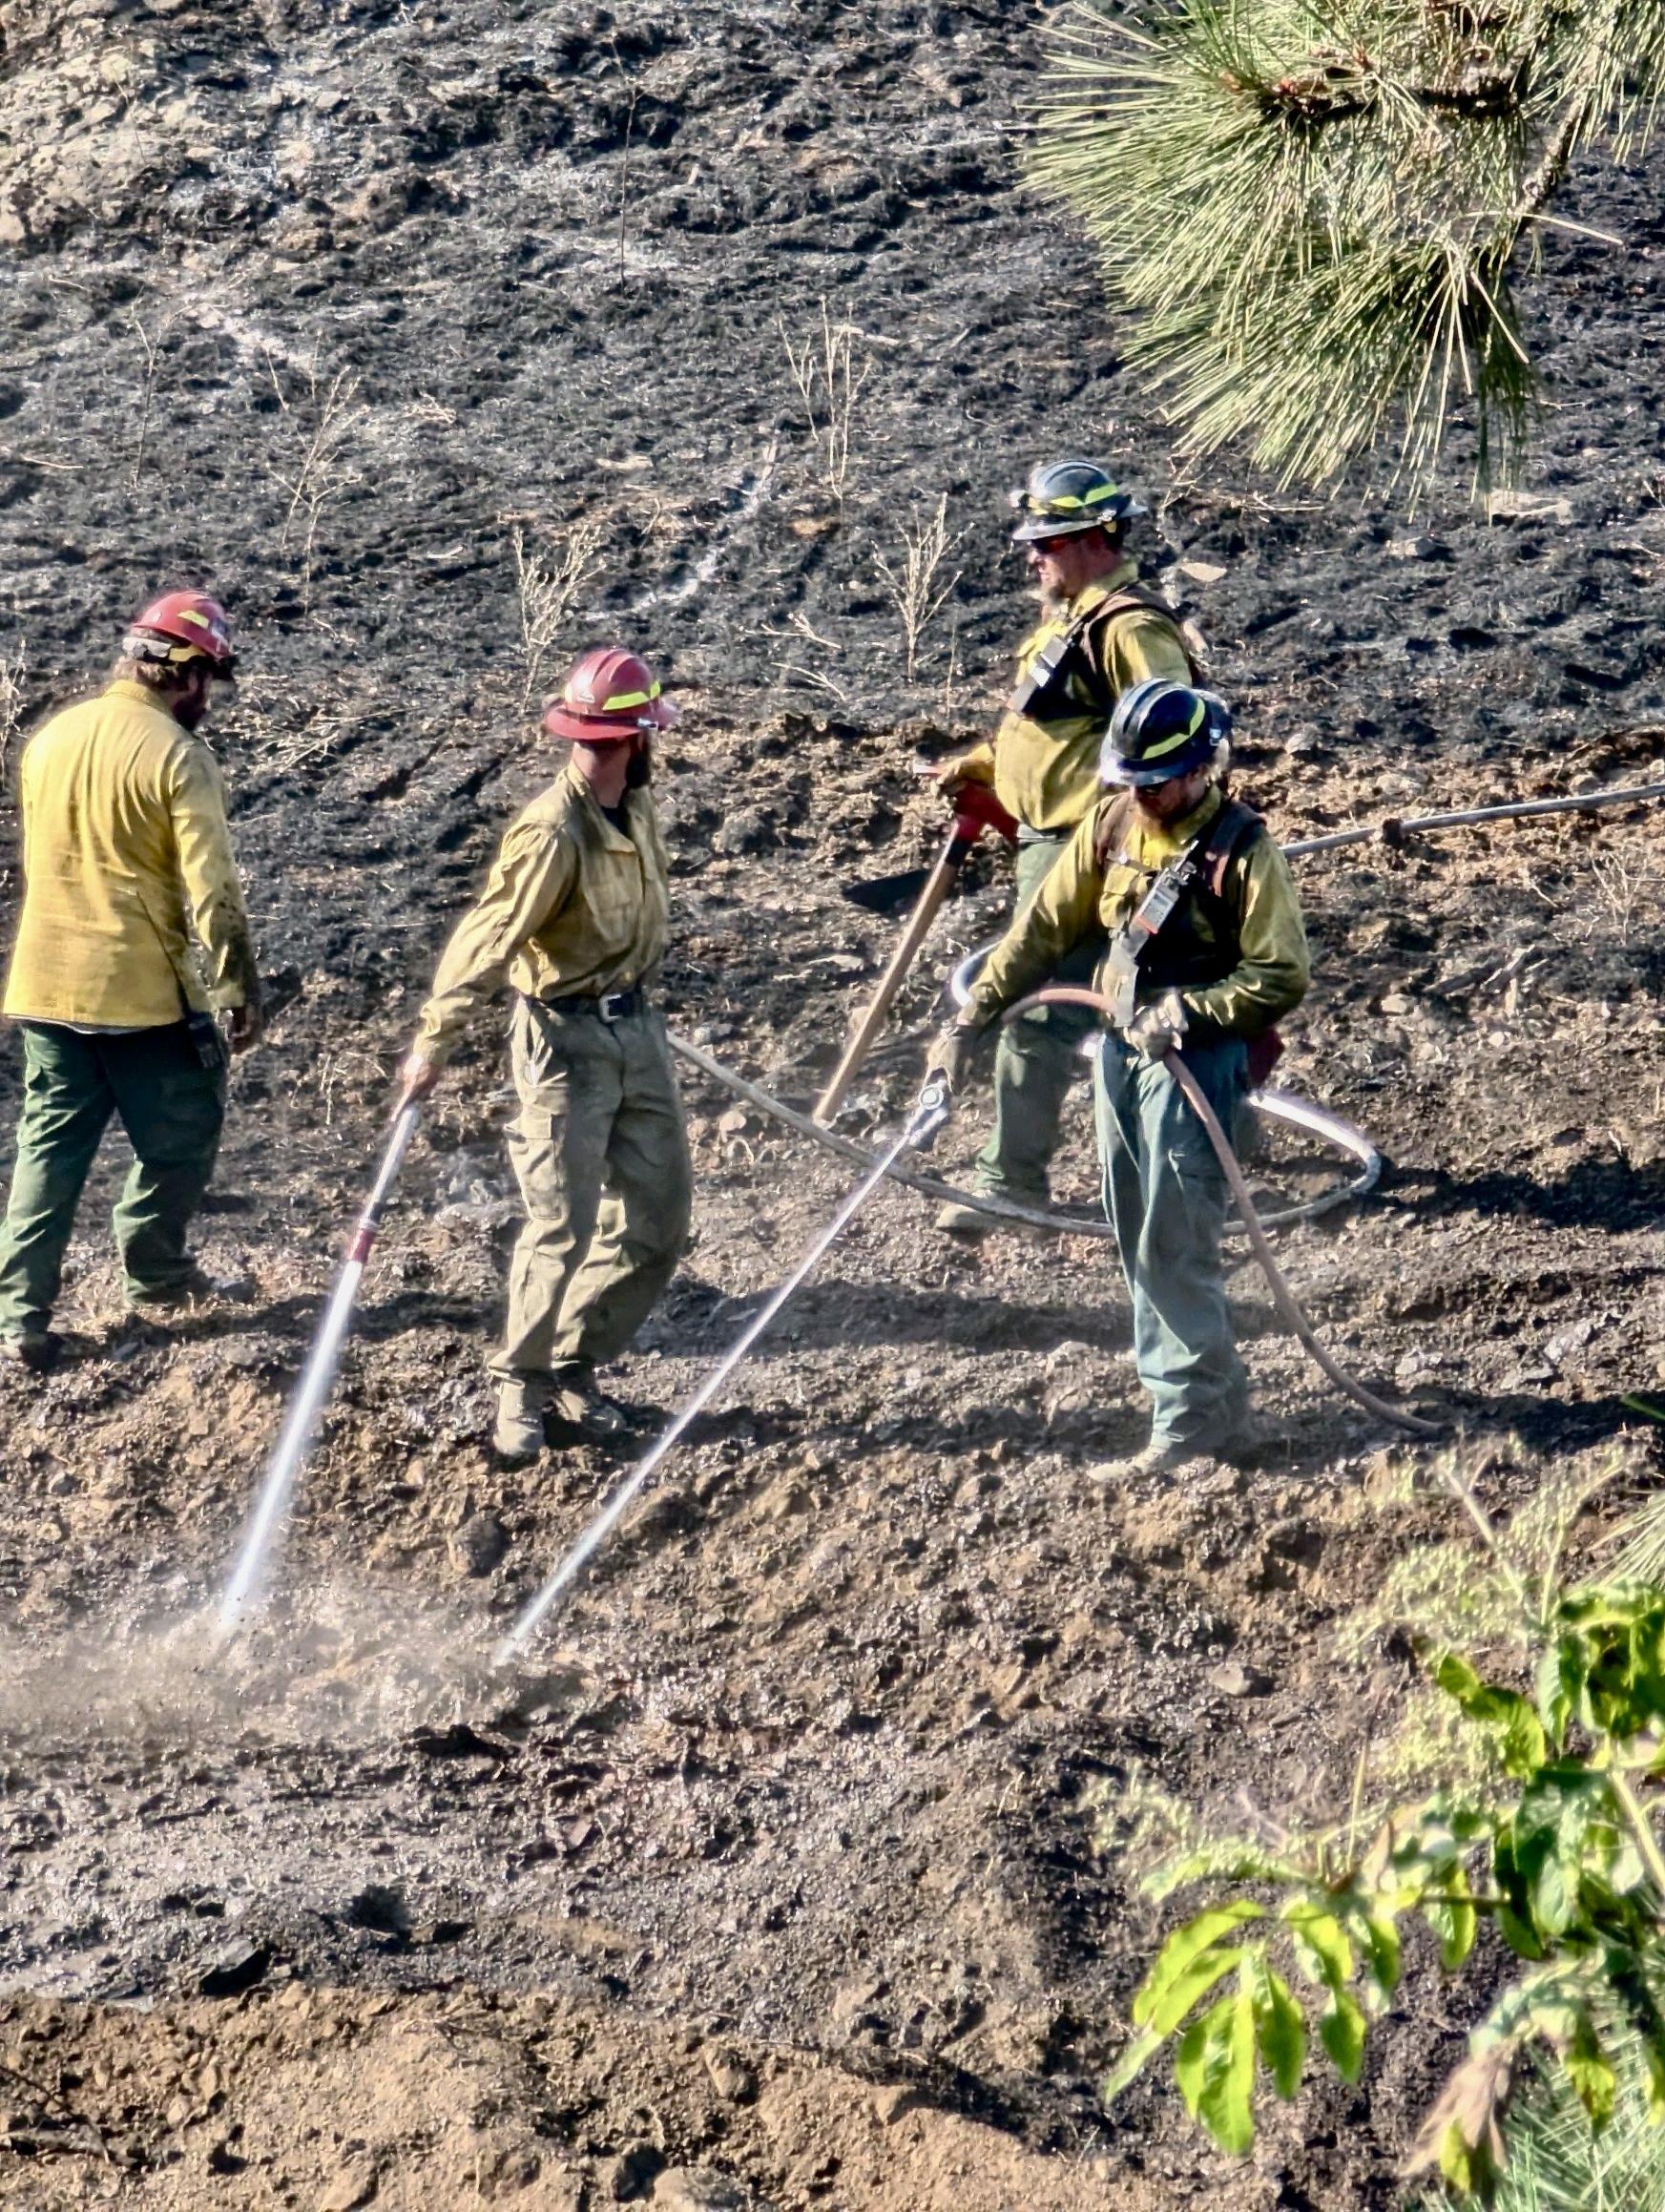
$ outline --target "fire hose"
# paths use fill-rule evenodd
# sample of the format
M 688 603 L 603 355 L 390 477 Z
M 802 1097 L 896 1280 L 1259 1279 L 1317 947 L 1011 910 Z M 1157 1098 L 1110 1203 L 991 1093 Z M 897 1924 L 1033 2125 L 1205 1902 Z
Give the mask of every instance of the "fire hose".
M 513 1657 L 611 1533 L 647 1479 L 882 1181 L 887 1178 L 1025 1225 L 1099 1237 L 1113 1233 L 1108 1222 L 1011 1204 L 899 1168 L 903 1153 L 925 1146 L 948 1114 L 947 1096 L 928 1084 L 903 1132 L 884 1155 L 871 1154 L 728 1070 L 688 1041 L 673 1035 L 672 1050 L 706 1075 L 824 1146 L 869 1168 L 867 1177 L 535 1596 L 500 1646 L 499 1658 Z M 260 1593 L 300 1471 L 331 1386 L 384 1209 L 418 1121 L 413 1105 L 398 1116 L 274 1451 L 219 1612 L 222 1633 L 237 1628 Z M 1421 1435 L 1437 1435 L 1438 1428 L 1378 1398 L 1341 1368 L 1319 1342 L 1273 1255 L 1264 1228 L 1308 1218 L 1371 1189 L 1380 1172 L 1380 1157 L 1363 1134 L 1324 1109 L 1280 1090 L 1255 1093 L 1257 1107 L 1336 1142 L 1360 1159 L 1362 1176 L 1320 1199 L 1264 1219 L 1259 1217 L 1233 1148 L 1200 1088 L 1177 1053 L 1169 1051 L 1163 1062 L 1203 1125 L 1238 1204 L 1242 1224 L 1281 1315 L 1325 1376 L 1370 1413 Z M 978 805 L 957 809 L 953 834 L 816 1112 L 830 1116 L 846 1092 L 913 959 L 983 827 L 1005 830 L 998 807 Z M 1397 845 L 1409 834 L 1665 799 L 1665 781 L 1349 827 L 1285 845 L 1291 859 L 1380 839 Z M 1108 1013 L 1108 1002 L 1092 991 L 1055 986 L 1019 1003 L 1004 1018 L 1048 1004 L 1078 1004 Z M 962 1006 L 992 942 L 968 953 L 948 980 L 953 1001 Z
M 881 1184 L 904 1152 L 925 1147 L 950 1114 L 950 1101 L 945 1085 L 927 1082 L 902 1131 L 810 1245 L 789 1276 L 779 1284 L 730 1348 L 623 1480 L 514 1621 L 494 1654 L 497 1664 L 510 1664 L 616 1527 L 650 1477 Z
M 1275 1257 L 1232 1145 L 1203 1090 L 1176 1049 L 1169 1048 L 1160 1060 L 1203 1126 L 1231 1190 L 1257 1260 L 1272 1292 L 1279 1312 L 1327 1378 L 1364 1409 L 1418 1435 L 1437 1436 L 1440 1428 L 1382 1400 L 1342 1368 L 1318 1340 Z M 1003 1017 L 1008 1022 L 1037 1007 L 1067 1005 L 1090 1008 L 1108 1020 L 1113 1017 L 1111 1002 L 1101 993 L 1080 987 L 1054 985 L 1015 1003 Z
M 1342 1117 L 1293 1093 L 1265 1086 L 1250 1096 L 1255 1108 L 1328 1141 L 1358 1161 L 1361 1173 L 1315 1199 L 1261 1217 L 1262 1226 L 1282 1227 L 1315 1218 L 1368 1194 L 1379 1180 L 1383 1158 L 1368 1137 Z M 673 1053 L 693 1068 L 766 1115 L 855 1164 L 871 1167 L 878 1157 L 854 1139 L 835 1132 L 719 1062 L 689 1040 L 672 1032 L 669 1040 Z M 1101 1216 L 1029 1207 L 991 1195 L 971 1193 L 942 1179 L 893 1164 L 890 1179 L 937 1200 L 969 1204 L 997 1220 L 1038 1230 L 1105 1239 L 1113 1238 L 1113 1227 Z

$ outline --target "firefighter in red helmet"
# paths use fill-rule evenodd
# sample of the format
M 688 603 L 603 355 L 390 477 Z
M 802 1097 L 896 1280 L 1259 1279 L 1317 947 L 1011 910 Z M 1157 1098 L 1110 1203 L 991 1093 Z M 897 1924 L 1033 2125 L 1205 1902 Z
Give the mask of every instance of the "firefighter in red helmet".
M 215 1288 L 188 1255 L 185 1238 L 212 1174 L 223 1119 L 225 1051 L 241 1052 L 260 1034 L 260 987 L 217 762 L 197 732 L 235 665 L 226 614 L 211 596 L 176 591 L 155 600 L 129 625 L 112 680 L 102 694 L 53 716 L 25 747 L 21 769 L 25 893 L 6 988 L 5 1012 L 23 1032 L 24 1104 L 0 1249 L 0 1357 L 31 1369 L 50 1366 L 57 1346 L 49 1326 L 79 1197 L 109 1119 L 119 1116 L 135 1155 L 114 1217 L 129 1305 L 152 1314 L 196 1303 Z
M 429 1093 L 473 1012 L 506 985 L 512 987 L 511 1061 L 520 1108 L 508 1141 L 527 1217 L 511 1260 L 505 1335 L 489 1365 L 499 1386 L 494 1442 L 504 1459 L 528 1461 L 544 1448 L 546 1411 L 593 1435 L 621 1429 L 626 1417 L 597 1388 L 594 1369 L 625 1349 L 673 1273 L 686 1243 L 693 1190 L 689 1148 L 663 1018 L 650 1000 L 666 942 L 669 871 L 650 785 L 652 740 L 676 714 L 643 659 L 620 646 L 583 655 L 544 718 L 543 730 L 572 746 L 565 769 L 507 831 L 482 897 L 456 928 L 444 952 L 402 1077 L 401 1107 Z

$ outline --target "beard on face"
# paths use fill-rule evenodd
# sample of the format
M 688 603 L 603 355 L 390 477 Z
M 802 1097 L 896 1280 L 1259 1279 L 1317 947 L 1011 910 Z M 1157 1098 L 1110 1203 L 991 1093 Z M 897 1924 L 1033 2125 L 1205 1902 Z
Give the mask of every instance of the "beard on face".
M 177 695 L 173 703 L 174 717 L 184 729 L 194 732 L 204 720 L 210 704 L 211 687 L 204 683 Z
M 651 743 L 646 738 L 641 738 L 634 744 L 626 771 L 625 781 L 627 788 L 642 788 L 650 783 L 652 772 Z

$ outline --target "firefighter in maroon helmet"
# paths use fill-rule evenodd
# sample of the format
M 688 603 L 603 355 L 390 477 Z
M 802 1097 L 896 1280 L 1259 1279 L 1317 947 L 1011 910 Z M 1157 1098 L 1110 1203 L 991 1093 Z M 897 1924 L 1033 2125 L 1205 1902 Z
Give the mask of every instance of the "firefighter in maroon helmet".
M 231 682 L 235 663 L 225 611 L 202 593 L 172 592 L 156 600 L 130 625 L 111 681 L 101 694 L 56 714 L 28 742 L 20 770 L 25 891 L 5 992 L 5 1014 L 22 1030 L 24 1098 L 0 1252 L 0 1357 L 31 1369 L 49 1366 L 57 1348 L 50 1325 L 78 1200 L 109 1120 L 119 1117 L 135 1156 L 113 1216 L 130 1307 L 154 1314 L 193 1304 L 216 1288 L 187 1253 L 186 1235 L 212 1176 L 224 1116 L 225 1051 L 240 1052 L 260 1035 L 260 986 L 217 762 L 199 734 L 217 693 Z
M 595 1368 L 625 1349 L 672 1275 L 688 1239 L 692 1180 L 687 1137 L 663 1019 L 650 998 L 667 940 L 668 868 L 650 783 L 652 738 L 676 719 L 656 678 L 636 654 L 612 646 L 583 656 L 542 726 L 572 745 L 567 766 L 509 829 L 481 899 L 457 927 L 442 957 L 403 1076 L 401 1106 L 430 1092 L 471 1014 L 508 983 L 514 992 L 510 1051 L 519 1105 L 509 1146 L 528 1216 L 511 1259 L 506 1334 L 490 1364 L 499 1387 L 494 1443 L 505 1459 L 528 1460 L 543 1449 L 545 1410 L 594 1434 L 623 1427 L 623 1414 L 596 1387 Z

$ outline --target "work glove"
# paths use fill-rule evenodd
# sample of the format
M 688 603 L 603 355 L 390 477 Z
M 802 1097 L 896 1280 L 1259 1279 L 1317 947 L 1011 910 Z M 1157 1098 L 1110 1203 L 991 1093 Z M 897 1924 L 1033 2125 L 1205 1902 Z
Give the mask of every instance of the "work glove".
M 980 762 L 969 767 L 964 756 L 952 756 L 943 761 L 915 762 L 915 773 L 924 781 L 934 785 L 951 799 L 968 782 L 987 783 L 989 779 L 987 771 Z
M 226 1011 L 222 1017 L 222 1033 L 228 1051 L 235 1055 L 246 1051 L 259 1041 L 263 1033 L 263 1018 L 258 1002 L 250 1001 L 243 1005 Z
M 389 1118 L 396 1119 L 406 1110 L 427 1096 L 438 1082 L 441 1070 L 417 1048 L 413 1047 L 400 1069 L 400 1088 Z
M 933 1076 L 940 1077 L 951 1096 L 960 1090 L 969 1067 L 971 1057 L 981 1033 L 978 1027 L 956 1021 L 942 1033 L 932 1050 L 927 1066 L 927 1081 Z
M 1127 1044 L 1154 1062 L 1161 1060 L 1167 1052 L 1179 1046 L 1188 1027 L 1188 1016 L 1178 991 L 1170 990 L 1136 1011 L 1123 1033 Z

